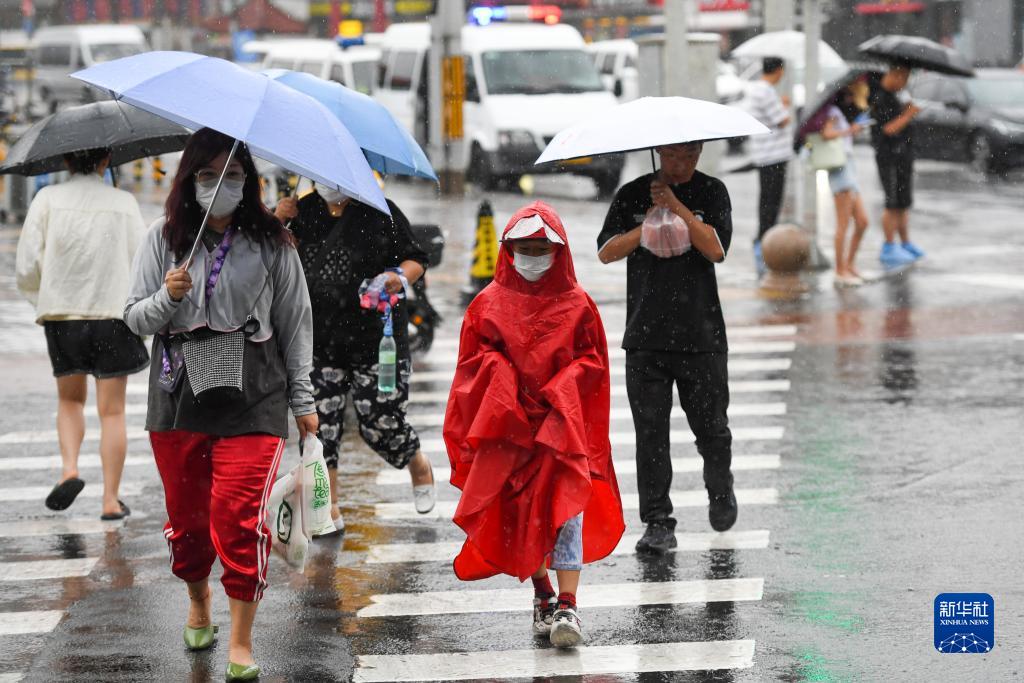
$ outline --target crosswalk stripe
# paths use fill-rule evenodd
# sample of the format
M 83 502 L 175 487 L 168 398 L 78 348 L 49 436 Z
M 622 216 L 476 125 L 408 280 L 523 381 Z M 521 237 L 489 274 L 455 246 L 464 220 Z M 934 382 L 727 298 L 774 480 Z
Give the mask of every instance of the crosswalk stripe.
M 638 582 L 619 584 L 587 584 L 585 594 L 585 608 L 632 607 L 640 605 L 748 601 L 762 600 L 763 578 L 740 578 L 735 579 L 699 580 L 663 582 Z M 370 596 L 371 604 L 359 610 L 357 618 L 381 617 L 441 615 L 520 611 L 531 610 L 532 604 L 533 586 L 525 586 L 520 588 L 397 593 Z
M 789 353 L 795 350 L 795 342 L 786 341 L 757 342 L 735 343 L 729 345 L 729 356 L 762 354 Z M 439 351 L 433 350 L 424 356 L 423 360 L 434 366 L 455 366 L 457 359 L 457 353 L 453 350 L 447 351 L 443 350 Z M 626 359 L 626 351 L 620 348 L 610 348 L 609 353 L 609 359 L 615 361 L 620 361 Z
M 148 407 L 146 403 L 127 403 L 125 406 L 125 416 L 143 416 L 147 414 Z M 92 404 L 85 404 L 85 417 L 88 419 L 99 419 L 99 416 L 96 412 L 96 406 Z M 55 417 L 56 412 L 52 413 Z
M 373 564 L 384 564 L 414 562 L 450 562 L 458 553 L 462 546 L 462 542 L 438 542 L 432 543 L 390 544 L 374 545 L 369 547 L 366 562 Z M 715 549 L 763 549 L 769 545 L 769 530 L 746 530 L 721 533 L 706 532 L 702 533 L 686 533 L 680 532 L 676 534 L 678 545 L 674 552 L 700 552 Z M 640 538 L 638 534 L 624 535 L 612 555 L 635 555 L 635 545 Z
M 64 614 L 62 611 L 51 610 L 45 611 L 0 612 L 0 636 L 46 633 L 53 631 L 61 620 Z
M 60 456 L 0 456 L 0 471 L 43 470 L 61 469 L 62 463 Z M 82 469 L 91 469 L 101 467 L 102 463 L 99 455 L 91 454 L 79 456 L 78 467 Z M 155 466 L 153 456 L 127 456 L 125 462 L 125 466 Z
M 766 455 L 732 456 L 731 470 L 736 471 L 772 469 L 777 469 L 780 465 L 780 456 L 776 454 L 764 454 Z M 379 471 L 376 480 L 376 484 L 381 486 L 402 485 L 408 486 L 410 481 L 409 475 L 406 471 L 389 468 Z M 678 473 L 702 472 L 703 460 L 698 457 L 672 458 L 673 472 Z M 615 459 L 614 466 L 617 475 L 634 475 L 636 471 L 636 459 L 624 459 Z M 435 482 L 445 482 L 450 479 L 451 471 L 449 467 L 433 466 Z
M 56 429 L 44 430 L 9 432 L 0 436 L 0 444 L 25 444 L 58 442 L 58 435 Z M 133 428 L 128 428 L 127 433 L 127 440 L 148 440 L 148 433 L 145 429 Z M 100 441 L 100 432 L 96 430 L 86 431 L 83 441 Z
M 755 640 L 726 640 L 719 641 L 577 647 L 569 654 L 554 648 L 511 651 L 463 652 L 437 654 L 371 655 L 357 656 L 353 679 L 354 683 L 368 683 L 424 681 L 525 678 L 574 677 L 586 675 L 626 675 L 644 673 L 743 669 L 753 667 Z
M 17 487 L 0 488 L 0 502 L 43 501 L 52 490 L 52 486 L 23 486 Z M 121 484 L 120 491 L 122 497 L 136 496 L 141 495 L 142 487 L 141 483 L 131 482 Z M 93 486 L 86 486 L 78 497 L 98 498 L 102 497 L 103 487 L 97 484 Z
M 447 500 L 437 502 L 433 510 L 427 514 L 419 514 L 410 502 L 400 502 L 378 503 L 374 505 L 375 515 L 381 519 L 452 519 L 457 507 L 457 501 Z M 760 488 L 756 489 L 735 489 L 738 505 L 755 505 L 759 504 L 772 505 L 778 503 L 778 491 L 774 488 Z M 708 505 L 707 490 L 698 490 L 673 490 L 671 494 L 672 504 L 677 507 L 696 507 Z M 621 494 L 622 506 L 624 510 L 639 510 L 639 496 L 635 494 Z
M 788 392 L 792 385 L 789 380 L 756 380 L 754 381 L 734 381 L 729 383 L 730 394 L 765 393 Z M 449 396 L 449 391 L 415 391 L 410 394 L 409 402 L 415 404 L 447 403 Z M 615 398 L 626 397 L 627 393 L 625 385 L 619 385 L 611 386 L 611 396 Z
M 797 327 L 793 325 L 734 326 L 726 325 L 727 339 L 765 338 L 778 337 L 794 337 L 797 333 Z M 432 348 L 445 349 L 451 349 L 458 348 L 459 343 L 458 328 L 452 327 L 454 336 L 435 340 Z M 605 329 L 612 329 L 611 320 L 605 320 Z M 610 341 L 608 346 L 613 347 L 621 346 L 619 342 Z
M 778 416 L 786 414 L 786 403 L 759 403 L 757 404 L 734 404 L 729 406 L 728 413 L 729 418 L 753 416 Z M 444 413 L 410 413 L 409 418 L 414 427 L 421 428 L 442 426 L 445 417 Z M 611 420 L 632 420 L 633 416 L 630 407 L 616 407 L 611 409 L 609 416 Z M 680 407 L 676 406 L 672 412 L 671 417 L 676 420 L 685 420 L 686 416 Z
M 766 427 L 730 428 L 733 442 L 748 441 L 774 441 L 782 439 L 785 428 L 780 426 Z M 635 446 L 635 431 L 614 431 L 609 434 L 611 446 Z M 421 450 L 429 454 L 437 453 L 442 454 L 447 452 L 443 439 L 421 439 Z M 670 430 L 670 441 L 674 443 L 684 442 L 693 443 L 694 437 L 691 430 Z
M 127 386 L 126 393 L 129 395 L 142 395 L 144 396 L 148 394 L 148 384 L 138 383 L 129 383 Z
M 16 673 L 4 673 L 0 674 L 0 683 L 18 683 L 23 680 L 25 674 L 18 672 Z
M 0 581 L 18 581 L 80 577 L 87 576 L 98 562 L 98 558 L 77 558 L 71 559 L 28 561 L 6 562 L 0 562 Z
M 728 369 L 731 376 L 742 374 L 761 372 L 784 371 L 789 370 L 792 364 L 792 360 L 788 358 L 764 358 L 758 359 L 730 360 Z M 412 384 L 434 382 L 450 384 L 453 376 L 453 369 L 445 370 L 417 371 L 412 372 L 410 381 Z M 612 372 L 612 378 L 613 384 L 621 379 L 622 372 Z
M 48 519 L 44 520 L 31 520 L 0 523 L 0 538 L 17 538 L 43 536 L 97 534 L 116 530 L 124 526 L 124 520 L 104 521 L 97 519 Z

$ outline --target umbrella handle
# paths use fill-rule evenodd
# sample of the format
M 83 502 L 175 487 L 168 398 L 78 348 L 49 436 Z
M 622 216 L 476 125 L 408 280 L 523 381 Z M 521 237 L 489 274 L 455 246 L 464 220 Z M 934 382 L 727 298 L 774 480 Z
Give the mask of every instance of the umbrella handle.
M 210 206 L 205 213 L 195 241 L 184 264 L 186 269 L 190 266 L 200 243 L 204 231 L 209 219 L 211 210 L 215 203 L 228 169 L 234 157 L 240 143 L 238 139 L 235 139 L 219 178 Z

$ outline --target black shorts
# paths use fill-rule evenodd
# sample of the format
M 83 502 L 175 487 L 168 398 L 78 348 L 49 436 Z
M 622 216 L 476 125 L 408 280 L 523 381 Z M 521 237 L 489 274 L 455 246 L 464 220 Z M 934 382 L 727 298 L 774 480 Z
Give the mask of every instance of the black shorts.
M 876 161 L 879 175 L 885 197 L 885 209 L 901 210 L 909 209 L 913 202 L 913 157 L 902 155 L 900 156 L 877 156 Z
M 147 368 L 149 364 L 149 354 L 141 338 L 133 333 L 121 319 L 94 320 L 43 321 L 48 350 L 55 377 L 79 374 L 90 374 L 99 379 L 118 377 L 135 373 Z

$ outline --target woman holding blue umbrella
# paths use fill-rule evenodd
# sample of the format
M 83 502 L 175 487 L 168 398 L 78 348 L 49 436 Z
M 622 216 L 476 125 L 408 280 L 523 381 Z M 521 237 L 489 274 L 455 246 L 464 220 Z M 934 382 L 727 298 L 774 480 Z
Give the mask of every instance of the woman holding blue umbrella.
M 302 438 L 317 431 L 318 422 L 309 375 L 312 368 L 312 312 L 300 261 L 291 235 L 262 204 L 258 174 L 248 150 L 228 136 L 205 128 L 194 134 L 186 146 L 161 219 L 152 226 L 136 256 L 124 320 L 136 334 L 155 335 L 146 426 L 164 487 L 168 520 L 164 533 L 170 550 L 173 573 L 187 583 L 191 607 L 184 631 L 185 644 L 194 651 L 211 647 L 217 630 L 211 623 L 211 592 L 207 578 L 217 556 L 224 569 L 221 581 L 229 599 L 232 622 L 227 680 L 254 680 L 260 673 L 253 660 L 251 634 L 257 607 L 265 589 L 271 540 L 267 525 L 267 501 L 288 432 L 289 407 Z M 188 258 L 205 213 L 210 215 L 194 258 Z
M 362 282 L 383 276 L 388 294 L 398 294 L 424 275 L 429 257 L 414 240 L 408 220 L 395 204 L 388 200 L 391 217 L 341 192 L 317 184 L 314 191 L 297 201 L 291 197 L 280 201 L 275 213 L 294 231 L 313 307 L 314 318 L 313 389 L 322 426 L 321 431 L 333 503 L 337 501 L 336 480 L 346 401 L 351 393 L 362 439 L 392 467 L 409 469 L 415 509 L 423 515 L 433 510 L 436 496 L 430 461 L 420 450 L 419 438 L 406 417 L 411 363 L 408 335 L 408 315 L 403 301 L 398 301 L 391 314 L 398 355 L 395 392 L 385 394 L 378 391 L 377 356 L 384 325 L 378 310 L 361 308 L 359 290 Z M 332 505 L 336 528 L 341 530 L 344 525 L 336 505 Z

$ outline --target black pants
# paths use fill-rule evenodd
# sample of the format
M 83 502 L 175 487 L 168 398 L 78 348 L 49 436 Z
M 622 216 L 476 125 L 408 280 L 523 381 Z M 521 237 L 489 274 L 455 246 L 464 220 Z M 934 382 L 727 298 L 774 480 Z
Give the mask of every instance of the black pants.
M 703 470 L 705 486 L 712 493 L 726 492 L 734 481 L 731 472 L 731 433 L 728 426 L 727 411 L 729 400 L 727 353 L 689 353 L 650 351 L 627 351 L 626 366 L 626 385 L 636 432 L 636 458 L 641 520 L 646 524 L 653 523 L 675 528 L 670 497 L 672 470 L 670 447 L 670 419 L 673 402 L 672 392 L 675 387 L 691 430 L 695 435 L 697 448 L 704 461 Z
M 780 162 L 758 168 L 760 185 L 759 204 L 759 231 L 757 240 L 759 241 L 768 230 L 776 225 L 783 201 L 785 185 L 787 162 Z

